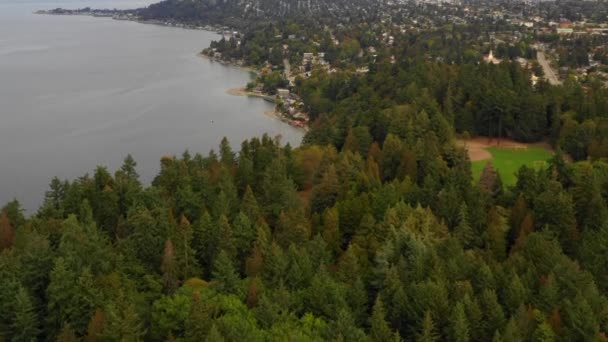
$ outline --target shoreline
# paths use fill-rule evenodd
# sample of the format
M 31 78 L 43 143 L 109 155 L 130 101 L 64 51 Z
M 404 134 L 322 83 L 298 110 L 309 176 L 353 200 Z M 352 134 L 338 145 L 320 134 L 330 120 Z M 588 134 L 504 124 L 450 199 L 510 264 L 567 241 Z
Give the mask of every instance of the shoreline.
M 94 11 L 90 12 L 80 12 L 77 10 L 68 10 L 62 13 L 54 13 L 53 10 L 40 10 L 33 13 L 40 15 L 71 16 L 88 16 L 96 18 L 107 18 L 118 21 L 127 21 L 135 23 L 190 30 L 196 30 L 205 31 L 221 35 L 218 31 L 221 28 L 210 25 L 197 26 L 172 22 L 165 22 L 158 20 L 143 20 L 137 17 L 122 17 L 122 11 L 110 10 L 100 15 Z M 226 89 L 226 93 L 232 96 L 240 96 L 255 97 L 277 105 L 276 97 L 266 94 L 247 91 L 244 87 Z M 241 64 L 237 61 L 228 61 L 213 57 L 199 51 L 196 56 L 231 67 L 237 67 L 258 76 L 260 75 L 260 70 L 247 66 Z M 279 111 L 276 108 L 272 110 L 264 111 L 264 115 L 277 119 L 289 125 L 294 128 L 303 130 L 304 132 L 308 132 L 308 125 L 301 126 L 294 124 L 295 120 L 290 119 L 286 117 Z
M 276 100 L 271 96 L 247 91 L 242 87 L 226 89 L 226 93 L 232 96 L 243 96 L 260 98 L 264 100 L 269 102 L 276 103 Z M 289 125 L 294 128 L 303 130 L 304 132 L 308 132 L 308 125 L 300 126 L 294 125 L 293 120 L 286 117 L 279 111 L 276 108 L 272 110 L 264 111 L 264 114 L 275 119 L 277 119 Z
M 201 58 L 210 60 L 210 61 L 219 63 L 226 66 L 235 67 L 239 68 L 254 74 L 258 77 L 260 75 L 260 71 L 252 67 L 239 64 L 235 62 L 231 62 L 216 58 L 203 53 L 204 52 L 200 52 L 196 55 Z

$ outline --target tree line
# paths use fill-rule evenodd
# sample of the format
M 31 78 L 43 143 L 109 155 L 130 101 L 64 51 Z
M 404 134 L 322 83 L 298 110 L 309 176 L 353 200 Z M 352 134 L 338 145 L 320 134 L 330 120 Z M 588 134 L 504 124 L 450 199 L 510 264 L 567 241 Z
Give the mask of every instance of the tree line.
M 602 161 L 567 163 L 559 152 L 544 169 L 521 168 L 516 185 L 503 188 L 498 172 L 486 169 L 479 184 L 472 181 L 467 154 L 442 132 L 445 127 L 424 112 L 405 107 L 392 109 L 400 125 L 391 126 L 382 143 L 360 126 L 351 128 L 340 148 L 333 144 L 307 144 L 295 149 L 267 136 L 243 142 L 237 154 L 224 139 L 216 153 L 162 157 L 160 172 L 149 187 L 139 183 L 135 160 L 129 157 L 113 175 L 105 167 L 72 181 L 53 180 L 38 213 L 25 218 L 17 201 L 6 204 L 0 217 L 0 331 L 3 340 L 111 341 L 124 340 L 240 341 L 244 340 L 437 341 L 605 340 L 608 328 L 606 263 L 608 259 L 608 164 Z

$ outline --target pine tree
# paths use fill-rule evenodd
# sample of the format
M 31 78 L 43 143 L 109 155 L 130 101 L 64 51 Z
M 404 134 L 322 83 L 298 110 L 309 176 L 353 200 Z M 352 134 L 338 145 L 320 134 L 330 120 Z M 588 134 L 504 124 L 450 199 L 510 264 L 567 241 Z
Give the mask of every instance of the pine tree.
M 313 188 L 311 199 L 311 210 L 314 212 L 322 213 L 325 209 L 333 206 L 337 199 L 340 185 L 335 167 L 331 164 L 323 174 L 320 183 Z
M 66 322 L 63 326 L 59 334 L 57 335 L 56 342 L 78 342 L 79 340 L 76 335 L 75 331 L 72 328 L 70 324 Z
M 256 239 L 256 235 L 257 231 L 247 215 L 242 212 L 239 212 L 233 221 L 234 244 L 237 251 L 237 260 L 243 260 L 251 250 L 252 246 Z
M 246 302 L 247 306 L 250 308 L 258 307 L 257 306 L 259 302 L 260 290 L 261 282 L 259 278 L 254 278 L 250 281 L 247 293 Z
M 260 274 L 262 270 L 264 261 L 262 253 L 260 248 L 256 245 L 254 246 L 250 256 L 246 259 L 245 270 L 246 274 L 250 277 L 254 277 Z
M 323 215 L 323 225 L 324 229 L 322 234 L 323 238 L 329 247 L 334 253 L 338 253 L 341 247 L 341 238 L 339 230 L 339 216 L 338 209 L 335 207 L 326 209 Z
M 88 267 L 86 267 L 76 281 L 76 285 L 75 294 L 71 297 L 72 302 L 70 309 L 71 313 L 70 322 L 71 326 L 78 335 L 82 335 L 85 331 L 86 327 L 90 320 L 94 308 L 101 304 L 101 295 L 95 283 L 93 275 Z
M 556 341 L 556 335 L 553 331 L 550 325 L 546 322 L 543 322 L 538 325 L 534 331 L 533 336 L 533 340 L 539 342 L 552 342 Z
M 166 291 L 171 294 L 177 289 L 178 285 L 177 268 L 174 249 L 172 241 L 169 238 L 165 243 L 162 260 L 161 267 L 161 271 L 163 275 L 163 279 L 164 285 Z
M 370 336 L 373 341 L 390 341 L 393 337 L 392 338 L 393 333 L 391 331 L 390 327 L 385 319 L 385 313 L 384 304 L 378 296 L 373 307 L 372 315 L 370 319 L 370 327 L 371 325 Z
M 105 316 L 102 310 L 97 309 L 92 316 L 89 323 L 87 328 L 87 332 L 84 338 L 84 342 L 92 342 L 99 341 L 104 328 L 105 320 Z
M 335 338 L 343 337 L 345 341 L 359 341 L 364 340 L 365 336 L 363 332 L 356 326 L 354 319 L 351 314 L 347 309 L 343 308 L 344 309 L 340 309 L 334 322 L 333 323 L 333 333 Z
M 200 297 L 199 293 L 193 293 L 192 298 L 192 303 L 190 309 L 190 313 L 186 321 L 185 326 L 186 331 L 185 335 L 187 341 L 203 341 L 208 332 L 211 327 L 212 319 L 212 310 Z
M 454 230 L 454 234 L 457 239 L 462 243 L 463 247 L 467 248 L 470 247 L 472 242 L 474 238 L 474 234 L 472 228 L 469 223 L 468 216 L 468 210 L 467 205 L 463 203 L 460 208 L 458 219 L 458 223 Z
M 205 342 L 224 342 L 225 340 L 215 324 L 211 326 L 211 328 L 205 339 Z
M 235 164 L 235 153 L 233 152 L 229 142 L 227 138 L 225 137 L 221 139 L 220 148 L 220 159 L 221 163 L 225 166 L 229 168 L 232 168 Z
M 33 341 L 37 339 L 37 336 L 40 332 L 38 325 L 38 319 L 36 314 L 36 310 L 26 289 L 22 287 L 20 287 L 15 297 L 14 311 L 11 326 L 13 333 L 13 341 Z
M 483 340 L 487 338 L 483 336 L 483 314 L 481 309 L 476 299 L 468 296 L 470 295 L 465 295 L 463 302 L 465 309 L 466 316 L 469 322 L 469 329 L 470 339 L 474 341 Z
M 11 247 L 12 246 L 15 234 L 14 229 L 11 225 L 7 214 L 4 210 L 0 214 L 0 252 Z
M 63 324 L 71 318 L 71 311 L 72 299 L 76 294 L 76 290 L 75 285 L 76 279 L 74 279 L 72 273 L 68 270 L 64 259 L 61 257 L 55 259 L 54 265 L 50 275 L 50 281 L 47 290 L 47 308 L 46 319 L 48 326 L 46 332 L 50 334 L 55 334 L 61 328 Z
M 250 186 L 248 184 L 244 192 L 242 201 L 241 206 L 243 212 L 248 217 L 251 222 L 255 223 L 263 219 L 262 212 L 260 208 L 256 198 Z
M 505 327 L 503 335 L 503 341 L 508 342 L 518 342 L 523 340 L 521 336 L 520 329 L 518 328 L 514 318 L 512 317 L 508 322 Z
M 416 336 L 416 341 L 423 342 L 430 342 L 439 341 L 440 337 L 436 330 L 435 324 L 432 318 L 431 311 L 427 310 L 424 315 L 419 332 Z
M 499 178 L 498 173 L 491 162 L 489 160 L 485 165 L 480 176 L 479 184 L 482 191 L 489 194 L 493 197 L 499 194 L 498 192 L 499 182 Z
M 206 210 L 201 216 L 200 220 L 194 226 L 192 246 L 195 250 L 199 264 L 201 265 L 206 274 L 210 274 L 213 265 L 213 261 L 218 252 L 219 236 L 219 231 L 217 227 L 214 223 L 209 213 Z
M 216 281 L 218 291 L 222 293 L 233 294 L 239 294 L 240 288 L 240 279 L 234 267 L 232 259 L 228 255 L 225 250 L 221 250 L 217 257 L 215 261 L 213 273 L 213 280 Z
M 175 241 L 177 242 L 176 260 L 178 267 L 180 279 L 185 280 L 200 272 L 198 262 L 196 258 L 195 252 L 192 247 L 193 236 L 194 234 L 192 226 L 186 217 L 182 216 L 180 220 L 180 223 L 176 231 Z
M 526 300 L 526 289 L 521 281 L 520 277 L 516 274 L 512 276 L 508 285 L 505 292 L 505 296 L 504 300 L 508 309 L 510 313 L 514 313 Z
M 455 342 L 466 342 L 470 341 L 469 328 L 464 306 L 460 301 L 454 307 L 452 311 L 451 320 L 450 318 L 452 339 Z
M 122 298 L 121 302 L 111 303 L 106 307 L 105 313 L 106 318 L 102 335 L 103 340 L 120 341 L 142 341 L 145 331 L 142 326 L 141 320 L 131 303 Z
M 567 332 L 567 337 L 571 340 L 586 340 L 591 338 L 597 336 L 599 326 L 596 315 L 595 315 L 591 306 L 588 302 L 582 295 L 578 294 L 573 300 L 567 299 L 564 302 L 565 325 Z
M 503 327 L 505 320 L 504 312 L 502 308 L 498 302 L 496 294 L 493 290 L 483 290 L 481 297 L 482 310 L 484 315 L 484 326 L 487 338 L 489 338 L 496 331 Z
M 237 250 L 234 242 L 233 231 L 231 226 L 226 216 L 221 215 L 218 221 L 218 227 L 219 233 L 218 246 L 219 252 L 224 251 L 229 258 L 234 262 L 236 260 L 236 256 Z
M 129 179 L 136 181 L 138 181 L 139 177 L 139 175 L 136 170 L 137 164 L 131 154 L 128 154 L 126 158 L 124 159 L 123 164 L 120 169 L 126 174 Z

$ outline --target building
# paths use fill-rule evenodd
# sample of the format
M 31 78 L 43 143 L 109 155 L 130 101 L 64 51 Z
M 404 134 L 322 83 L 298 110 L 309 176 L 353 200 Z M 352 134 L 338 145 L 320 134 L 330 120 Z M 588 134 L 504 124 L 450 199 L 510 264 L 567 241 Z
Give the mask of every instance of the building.
M 278 90 L 277 88 L 277 94 L 280 98 L 285 99 L 289 97 L 290 93 L 291 92 L 287 89 L 283 89 L 279 88 Z
M 493 52 L 494 51 L 490 50 L 489 55 L 484 57 L 484 61 L 487 63 L 498 64 L 502 61 L 501 60 L 494 57 Z

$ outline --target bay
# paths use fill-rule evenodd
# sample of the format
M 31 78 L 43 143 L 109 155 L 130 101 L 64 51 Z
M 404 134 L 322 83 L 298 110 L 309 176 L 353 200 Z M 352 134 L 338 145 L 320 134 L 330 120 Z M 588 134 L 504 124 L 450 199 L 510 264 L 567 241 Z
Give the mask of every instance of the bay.
M 148 5 L 147 1 L 133 0 L 24 0 L 0 0 L 0 205 L 16 197 L 30 213 L 39 206 L 52 177 L 71 179 L 93 172 L 97 165 L 107 166 L 111 172 L 118 168 L 127 154 L 132 154 L 138 164 L 138 170 L 144 182 L 149 183 L 157 173 L 161 155 L 180 154 L 186 150 L 205 154 L 211 149 L 216 149 L 222 137 L 227 136 L 236 151 L 242 140 L 267 133 L 272 136 L 280 135 L 284 143 L 299 145 L 304 132 L 264 114 L 274 106 L 260 99 L 227 95 L 226 89 L 242 86 L 253 76 L 244 69 L 224 65 L 198 57 L 197 53 L 219 36 L 212 32 L 165 27 L 81 16 L 53 16 L 32 14 L 34 10 L 60 8 L 133 8 Z

